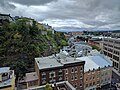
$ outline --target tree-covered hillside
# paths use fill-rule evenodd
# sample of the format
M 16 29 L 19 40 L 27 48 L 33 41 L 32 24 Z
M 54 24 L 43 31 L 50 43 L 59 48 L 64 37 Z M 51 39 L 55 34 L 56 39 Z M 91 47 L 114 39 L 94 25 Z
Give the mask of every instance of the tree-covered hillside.
M 31 66 L 33 69 L 34 65 L 34 58 L 37 57 L 45 56 L 50 55 L 54 53 L 58 52 L 61 47 L 67 44 L 63 33 L 57 32 L 56 32 L 53 34 L 51 29 L 46 29 L 43 25 L 36 22 L 36 21 L 29 19 L 25 19 L 25 18 L 23 19 L 19 19 L 11 23 L 4 21 L 3 25 L 0 29 L 0 67 L 3 66 L 10 66 L 12 70 L 13 68 L 15 71 L 15 73 L 17 77 L 23 76 L 26 73 L 24 72 L 28 72 L 31 70 Z

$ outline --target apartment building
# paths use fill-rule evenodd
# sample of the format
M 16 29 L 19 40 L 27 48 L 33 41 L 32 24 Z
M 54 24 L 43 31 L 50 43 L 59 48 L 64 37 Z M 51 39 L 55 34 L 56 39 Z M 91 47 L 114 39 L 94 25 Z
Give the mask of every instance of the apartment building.
M 108 59 L 105 57 L 101 55 L 92 55 L 94 56 L 89 56 L 77 58 L 78 59 L 83 60 L 81 61 L 85 61 L 84 72 L 84 90 L 96 90 L 97 88 L 101 88 L 101 90 L 103 89 L 100 87 L 111 83 L 112 69 L 112 62 Z
M 74 58 L 69 57 L 62 54 L 58 54 L 56 55 L 55 55 L 47 57 L 35 58 L 35 71 L 36 71 L 39 78 L 39 85 L 45 85 L 47 83 L 53 84 L 54 83 L 63 81 L 67 81 L 71 84 L 77 89 L 83 90 L 84 82 L 83 84 L 84 74 L 84 66 L 85 62 L 83 61 L 77 60 Z
M 103 53 L 111 59 L 112 62 L 113 60 L 113 66 L 115 71 L 119 74 L 120 74 L 120 38 L 113 38 L 107 37 L 109 38 L 104 38 L 103 41 Z
M 10 67 L 1 67 L 0 70 L 0 90 L 15 90 L 15 79 L 14 70 L 10 70 Z

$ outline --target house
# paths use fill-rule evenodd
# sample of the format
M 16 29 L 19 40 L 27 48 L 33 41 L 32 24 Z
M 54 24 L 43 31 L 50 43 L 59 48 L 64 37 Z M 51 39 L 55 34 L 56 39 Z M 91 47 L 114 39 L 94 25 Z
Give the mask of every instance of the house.
M 0 70 L 0 90 L 15 90 L 15 79 L 14 70 L 10 70 L 10 67 L 1 67 Z

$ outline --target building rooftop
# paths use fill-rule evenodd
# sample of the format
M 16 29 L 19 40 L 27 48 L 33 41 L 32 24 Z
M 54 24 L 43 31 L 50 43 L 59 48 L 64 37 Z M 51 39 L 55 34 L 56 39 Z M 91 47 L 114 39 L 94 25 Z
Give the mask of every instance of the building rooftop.
M 60 53 L 58 54 L 46 57 L 36 58 L 35 59 L 36 62 L 40 70 L 41 69 L 46 69 L 50 68 L 61 67 L 65 65 L 66 64 L 72 64 L 73 63 L 84 62 L 78 59 L 76 59 L 72 57 L 68 56 L 64 53 Z
M 0 87 L 3 87 L 12 85 L 12 78 L 9 79 L 2 82 L 0 82 Z
M 94 56 L 88 56 L 77 58 L 78 59 L 84 61 L 85 61 L 84 71 L 86 72 L 90 70 L 97 69 L 100 67 L 101 68 L 105 68 L 103 67 L 107 66 L 105 67 L 112 66 L 112 62 L 110 61 L 108 61 L 110 60 L 100 55 L 96 55 Z
M 32 72 L 30 73 L 26 73 L 26 82 L 33 81 L 34 80 L 38 80 L 38 77 L 36 72 Z
M 2 67 L 4 68 L 0 68 L 0 70 L 3 72 L 0 73 L 9 73 L 10 77 L 5 80 L 0 82 L 0 88 L 12 85 L 12 80 L 14 76 L 14 70 L 10 70 L 10 67 Z M 2 71 L 2 70 L 3 70 L 4 71 Z
M 35 60 L 39 68 L 39 69 L 43 69 L 52 68 L 64 66 L 62 64 L 58 62 L 54 56 L 47 56 L 49 57 L 45 57 L 35 58 Z
M 0 73 L 4 73 L 9 72 L 10 68 L 11 67 L 1 67 L 0 69 Z

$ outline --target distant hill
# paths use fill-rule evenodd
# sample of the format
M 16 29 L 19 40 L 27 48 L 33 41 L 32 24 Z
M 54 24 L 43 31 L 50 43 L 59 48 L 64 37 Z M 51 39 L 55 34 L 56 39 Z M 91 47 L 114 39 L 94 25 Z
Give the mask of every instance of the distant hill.
M 86 28 L 72 27 L 59 27 L 54 29 L 56 30 L 54 31 L 63 32 L 80 32 L 84 31 L 91 32 L 109 32 L 107 31 L 114 32 L 120 32 L 120 30 L 114 30 L 104 29 L 100 29 L 90 28 Z

